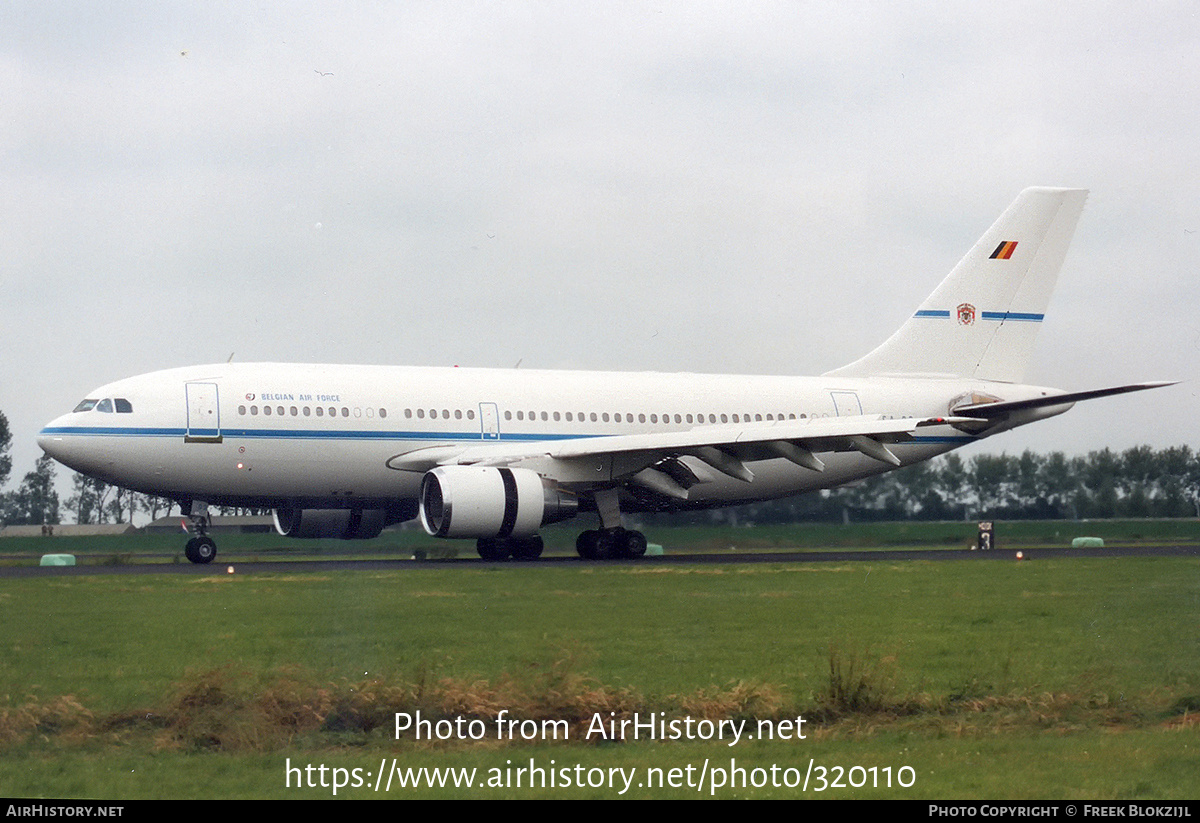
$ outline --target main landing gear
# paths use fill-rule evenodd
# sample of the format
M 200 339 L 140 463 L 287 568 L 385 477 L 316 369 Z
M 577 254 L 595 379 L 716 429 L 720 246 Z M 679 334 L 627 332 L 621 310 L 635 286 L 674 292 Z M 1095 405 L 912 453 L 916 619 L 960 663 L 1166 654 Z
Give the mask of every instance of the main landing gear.
M 630 559 L 642 557 L 647 549 L 647 541 L 645 535 L 639 531 L 618 527 L 610 529 L 588 530 L 580 534 L 576 542 L 576 549 L 580 557 L 591 560 L 616 559 Z
M 600 530 L 588 530 L 580 534 L 576 542 L 577 553 L 583 558 L 591 560 L 618 559 L 629 559 L 643 557 L 647 548 L 647 540 L 640 531 L 624 529 L 622 525 L 617 489 L 607 489 L 595 493 L 594 497 L 601 524 Z
M 210 522 L 207 504 L 201 501 L 193 501 L 190 506 L 188 516 L 198 535 L 188 540 L 185 546 L 185 557 L 194 564 L 209 564 L 216 557 L 217 551 L 216 543 L 207 533 Z
M 576 550 L 580 557 L 587 560 L 634 559 L 644 556 L 647 550 L 647 539 L 642 532 L 624 528 L 621 523 L 617 489 L 607 489 L 595 493 L 594 497 L 601 528 L 582 532 L 576 542 Z M 519 560 L 536 560 L 542 555 L 544 546 L 541 536 L 536 535 L 529 537 L 484 538 L 477 540 L 477 552 L 484 561 L 499 562 L 510 559 Z

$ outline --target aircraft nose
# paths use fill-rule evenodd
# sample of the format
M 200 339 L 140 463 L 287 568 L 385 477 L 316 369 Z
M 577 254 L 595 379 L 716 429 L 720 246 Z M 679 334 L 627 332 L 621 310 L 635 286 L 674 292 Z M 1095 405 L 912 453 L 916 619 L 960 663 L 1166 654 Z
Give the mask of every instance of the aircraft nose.
M 62 419 L 61 417 L 46 425 L 38 434 L 36 438 L 39 447 L 47 454 L 61 462 L 64 448 L 64 439 L 59 431 Z

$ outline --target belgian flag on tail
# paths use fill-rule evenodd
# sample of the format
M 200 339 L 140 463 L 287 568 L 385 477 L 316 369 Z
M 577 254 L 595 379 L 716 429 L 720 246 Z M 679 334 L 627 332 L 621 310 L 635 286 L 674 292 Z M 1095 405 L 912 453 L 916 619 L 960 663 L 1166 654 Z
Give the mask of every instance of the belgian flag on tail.
M 1009 260 L 1015 249 L 1018 241 L 1004 241 L 999 244 L 991 255 L 989 259 Z

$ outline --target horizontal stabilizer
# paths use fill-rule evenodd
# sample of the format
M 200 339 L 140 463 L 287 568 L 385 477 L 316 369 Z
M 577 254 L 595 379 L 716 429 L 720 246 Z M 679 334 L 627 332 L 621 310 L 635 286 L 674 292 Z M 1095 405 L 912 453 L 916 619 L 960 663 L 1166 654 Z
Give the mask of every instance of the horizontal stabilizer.
M 1004 416 L 1015 411 L 1071 404 L 1080 401 L 1174 385 L 1179 381 L 1154 381 L 1086 391 L 1056 394 L 1022 400 L 972 404 L 957 407 L 952 410 L 955 415 L 980 419 L 987 419 Z

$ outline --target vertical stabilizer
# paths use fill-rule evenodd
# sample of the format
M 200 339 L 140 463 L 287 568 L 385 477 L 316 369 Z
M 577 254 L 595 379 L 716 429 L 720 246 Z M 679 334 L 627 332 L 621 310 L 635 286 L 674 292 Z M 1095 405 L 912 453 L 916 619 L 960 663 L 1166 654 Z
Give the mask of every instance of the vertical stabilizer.
M 1081 189 L 1031 188 L 1024 190 L 921 306 L 888 340 L 866 356 L 828 374 L 853 377 L 894 374 L 966 377 L 1009 382 L 1022 382 L 1041 323 L 1088 192 Z

